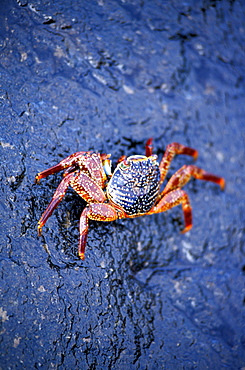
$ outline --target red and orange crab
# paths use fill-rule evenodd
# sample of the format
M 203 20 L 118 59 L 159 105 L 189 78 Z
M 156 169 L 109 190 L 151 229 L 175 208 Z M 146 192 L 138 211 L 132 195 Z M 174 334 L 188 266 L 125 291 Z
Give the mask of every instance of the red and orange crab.
M 172 143 L 168 145 L 160 164 L 157 161 L 157 155 L 153 155 L 152 138 L 146 142 L 146 155 L 133 155 L 129 157 L 124 156 L 119 159 L 118 164 L 113 173 L 111 173 L 111 164 L 110 155 L 91 152 L 77 152 L 69 156 L 56 165 L 39 173 L 36 177 L 36 182 L 49 175 L 64 170 L 63 178 L 54 194 L 50 203 L 38 222 L 38 234 L 41 235 L 42 228 L 54 210 L 62 200 L 69 186 L 73 188 L 88 204 L 82 212 L 79 226 L 80 232 L 78 252 L 80 258 L 84 259 L 85 249 L 89 226 L 89 220 L 110 221 L 123 218 L 131 218 L 163 212 L 176 206 L 182 204 L 185 226 L 182 232 L 188 232 L 192 227 L 192 211 L 188 195 L 182 188 L 192 177 L 202 180 L 214 182 L 224 189 L 225 185 L 225 180 L 207 172 L 194 165 L 185 165 L 172 176 L 162 191 L 160 189 L 168 171 L 171 163 L 176 154 L 185 154 L 197 159 L 198 155 L 197 150 L 182 145 L 178 143 Z

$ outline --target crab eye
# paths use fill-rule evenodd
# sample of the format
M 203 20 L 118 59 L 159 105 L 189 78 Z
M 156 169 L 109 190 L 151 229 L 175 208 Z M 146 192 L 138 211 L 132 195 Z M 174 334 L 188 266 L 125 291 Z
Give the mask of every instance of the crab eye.
M 123 160 L 120 164 L 120 168 L 123 170 L 125 170 L 129 168 L 130 166 L 130 165 L 127 160 L 126 158 L 125 160 Z
M 158 165 L 159 167 L 159 163 L 157 161 L 157 157 L 158 159 L 157 155 L 151 155 L 153 156 L 149 156 L 148 159 L 150 159 L 153 165 Z

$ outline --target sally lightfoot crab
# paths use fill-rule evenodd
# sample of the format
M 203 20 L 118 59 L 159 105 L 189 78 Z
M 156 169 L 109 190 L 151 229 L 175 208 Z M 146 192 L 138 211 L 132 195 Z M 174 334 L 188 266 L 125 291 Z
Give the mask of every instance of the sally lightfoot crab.
M 52 199 L 38 223 L 38 234 L 41 235 L 42 228 L 54 210 L 62 200 L 69 186 L 70 186 L 88 203 L 81 215 L 79 227 L 80 232 L 78 252 L 80 258 L 84 259 L 85 249 L 89 227 L 89 220 L 110 221 L 125 218 L 131 218 L 163 212 L 181 204 L 184 217 L 184 225 L 183 233 L 189 231 L 192 227 L 192 211 L 188 195 L 182 188 L 192 177 L 202 180 L 214 182 L 224 189 L 225 185 L 225 180 L 207 172 L 194 165 L 185 165 L 175 172 L 161 192 L 161 186 L 164 181 L 172 160 L 176 154 L 185 154 L 197 159 L 198 155 L 197 150 L 182 145 L 178 143 L 171 143 L 167 147 L 160 164 L 157 161 L 157 155 L 153 155 L 152 139 L 149 139 L 146 144 L 145 155 L 133 155 L 129 157 L 124 156 L 119 159 L 115 170 L 111 174 L 111 164 L 110 155 L 91 152 L 77 152 L 69 156 L 56 165 L 39 173 L 36 177 L 36 182 L 49 175 L 64 170 L 63 178 L 54 194 Z

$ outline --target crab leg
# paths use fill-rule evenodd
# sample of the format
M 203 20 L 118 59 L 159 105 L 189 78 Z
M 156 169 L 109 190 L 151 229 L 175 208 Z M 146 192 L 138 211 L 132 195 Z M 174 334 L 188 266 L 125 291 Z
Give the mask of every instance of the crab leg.
M 50 175 L 51 174 L 53 174 L 65 169 L 75 164 L 79 157 L 84 156 L 84 154 L 88 153 L 90 152 L 76 152 L 64 159 L 62 161 L 55 165 L 39 173 L 38 174 L 35 178 L 35 182 L 38 183 L 40 179 L 44 178 Z
M 70 184 L 71 180 L 74 175 L 73 173 L 68 175 L 61 181 L 61 182 L 55 192 L 51 201 L 46 209 L 42 215 L 38 223 L 38 235 L 40 236 L 42 231 L 42 227 L 44 226 L 48 219 L 52 214 L 55 208 L 56 208 L 63 198 Z
M 79 256 L 83 261 L 85 257 L 85 250 L 87 238 L 89 227 L 88 219 L 100 221 L 113 221 L 117 219 L 118 215 L 116 211 L 111 205 L 102 203 L 91 203 L 84 209 L 81 215 L 80 220 L 79 229 L 80 233 L 79 242 L 78 252 Z
M 194 165 L 185 165 L 179 169 L 170 179 L 166 186 L 161 194 L 161 196 L 163 196 L 173 190 L 177 188 L 181 188 L 193 177 L 196 179 L 213 182 L 219 185 L 223 191 L 225 185 L 225 181 L 223 178 L 219 177 L 207 172 L 204 170 Z
M 198 156 L 198 151 L 189 147 L 184 146 L 178 143 L 172 143 L 167 146 L 167 147 L 159 167 L 161 175 L 160 184 L 162 184 L 165 178 L 170 166 L 171 162 L 175 156 L 175 155 L 179 154 L 183 154 L 191 156 L 196 160 Z
M 79 229 L 80 235 L 79 237 L 78 254 L 80 258 L 80 259 L 84 260 L 85 258 L 85 248 L 86 246 L 88 233 L 89 229 L 88 216 L 87 217 L 89 210 L 87 206 L 83 211 L 80 217 Z
M 188 231 L 192 228 L 192 209 L 190 203 L 189 198 L 186 192 L 181 189 L 177 189 L 170 192 L 163 196 L 157 204 L 147 213 L 148 215 L 152 214 L 159 213 L 166 211 L 180 204 L 182 204 L 182 211 L 183 209 L 185 227 L 182 231 L 182 233 L 184 233 Z
M 100 202 L 104 202 L 106 198 L 105 194 L 101 187 L 92 179 L 85 173 L 81 172 L 77 172 L 79 173 L 74 174 L 70 184 L 73 189 L 88 203 Z
M 105 195 L 103 191 L 89 176 L 84 173 L 72 173 L 66 175 L 61 182 L 56 190 L 52 199 L 46 210 L 44 212 L 38 224 L 38 234 L 41 235 L 41 231 L 47 220 L 64 197 L 69 185 L 87 202 L 102 202 L 106 199 Z

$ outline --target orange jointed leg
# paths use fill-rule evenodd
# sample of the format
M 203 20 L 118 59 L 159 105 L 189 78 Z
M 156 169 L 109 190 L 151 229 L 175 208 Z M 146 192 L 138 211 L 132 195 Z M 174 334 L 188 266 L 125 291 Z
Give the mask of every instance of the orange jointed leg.
M 188 231 L 192 228 L 192 210 L 188 196 L 185 191 L 181 189 L 177 189 L 170 192 L 163 196 L 160 200 L 151 210 L 148 214 L 160 213 L 168 210 L 180 204 L 182 204 L 182 211 L 183 209 L 185 227 L 182 231 L 182 233 L 184 233 Z
M 50 175 L 58 172 L 64 169 L 63 164 L 62 166 L 59 162 L 59 164 L 53 166 L 37 174 L 35 178 L 35 183 L 38 183 L 41 179 L 46 177 Z
M 105 194 L 101 187 L 97 184 L 95 180 L 91 179 L 86 173 L 80 172 L 76 172 L 70 182 L 71 187 L 88 203 L 99 202 L 104 202 L 106 198 Z
M 193 165 L 194 169 L 192 176 L 196 178 L 201 180 L 208 181 L 215 183 L 220 186 L 221 190 L 224 190 L 225 186 L 225 179 L 212 174 L 205 171 Z
M 67 190 L 71 181 L 71 179 L 74 175 L 75 174 L 70 174 L 65 177 L 61 182 L 55 192 L 51 201 L 46 209 L 42 215 L 38 223 L 38 234 L 40 237 L 42 229 L 42 228 L 55 209 L 64 197 Z
M 162 196 L 175 189 L 183 187 L 191 178 L 192 177 L 201 180 L 213 182 L 219 185 L 220 185 L 221 189 L 224 189 L 225 184 L 225 180 L 212 174 L 207 172 L 200 168 L 194 165 L 185 165 L 181 168 L 171 177 L 166 186 L 161 194 L 161 196 Z
M 198 151 L 189 147 L 187 147 L 177 143 L 172 143 L 167 146 L 167 147 L 159 167 L 160 168 L 161 178 L 160 182 L 161 184 L 164 180 L 169 169 L 171 162 L 175 156 L 175 155 L 179 154 L 183 154 L 191 156 L 196 160 L 198 156 Z
M 55 165 L 39 173 L 35 178 L 36 183 L 38 183 L 40 179 L 44 178 L 52 174 L 56 173 L 69 167 L 75 164 L 78 158 L 85 155 L 87 153 L 85 152 L 76 152 L 64 159 L 62 161 Z
M 88 232 L 89 228 L 88 219 L 100 221 L 113 221 L 117 219 L 118 215 L 116 211 L 111 205 L 102 203 L 91 203 L 84 209 L 81 215 L 80 220 L 80 224 L 79 229 L 80 233 L 79 242 L 78 252 L 79 256 L 83 261 L 85 257 L 85 250 L 87 239 Z

